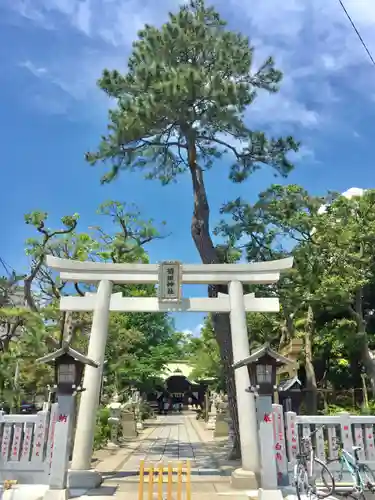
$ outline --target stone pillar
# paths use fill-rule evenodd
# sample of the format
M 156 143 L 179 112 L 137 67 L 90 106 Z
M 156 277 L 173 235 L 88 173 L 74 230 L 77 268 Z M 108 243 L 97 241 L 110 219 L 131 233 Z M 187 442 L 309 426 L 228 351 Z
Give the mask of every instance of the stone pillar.
M 69 498 L 67 486 L 67 475 L 69 456 L 69 439 L 72 428 L 72 417 L 74 406 L 74 397 L 71 393 L 70 395 L 58 394 L 58 406 L 57 413 L 58 417 L 55 426 L 55 437 L 52 461 L 49 478 L 49 487 L 42 498 L 45 500 L 60 500 Z
M 211 399 L 211 405 L 210 410 L 208 414 L 208 420 L 206 424 L 206 429 L 211 430 L 215 430 L 217 413 L 216 400 L 216 393 L 213 393 Z
M 121 418 L 122 406 L 119 400 L 119 396 L 117 392 L 115 392 L 110 403 L 106 406 L 110 411 L 110 416 L 108 419 L 108 424 L 110 425 L 111 431 L 110 435 L 110 439 L 107 444 L 108 448 L 119 448 L 119 426 Z
M 108 332 L 109 312 L 112 289 L 112 282 L 103 279 L 99 284 L 96 296 L 96 302 L 93 317 L 90 339 L 87 356 L 99 364 L 98 368 L 86 366 L 84 375 L 83 388 L 86 390 L 81 393 L 81 397 L 77 423 L 70 477 L 70 486 L 83 488 L 88 487 L 96 487 L 101 481 L 100 475 L 94 471 L 89 472 L 91 467 L 91 461 L 93 449 L 93 443 L 101 385 L 105 350 Z
M 135 403 L 134 407 L 134 411 L 136 423 L 136 429 L 139 430 L 143 430 L 144 427 L 142 417 L 142 411 L 141 411 L 143 399 L 139 391 L 135 391 L 133 394 L 134 399 Z
M 139 402 L 135 410 L 136 428 L 138 430 L 143 430 L 144 426 L 142 418 L 141 407 L 140 409 L 140 404 Z
M 128 409 L 122 413 L 122 433 L 123 439 L 129 439 L 137 437 L 138 434 L 136 428 L 136 424 L 134 412 L 130 409 Z
M 229 437 L 229 428 L 230 414 L 228 406 L 228 398 L 225 394 L 219 404 L 218 413 L 216 419 L 216 423 L 214 433 L 214 437 L 224 437 L 222 436 Z
M 237 488 L 246 489 L 257 488 L 257 483 L 255 474 L 260 474 L 260 460 L 255 399 L 252 393 L 247 392 L 250 386 L 250 381 L 247 366 L 235 370 L 235 379 L 239 424 L 241 453 L 242 459 L 242 468 L 237 470 L 232 473 L 232 485 Z M 233 281 L 229 283 L 228 291 L 230 302 L 230 318 L 233 355 L 233 361 L 237 362 L 250 356 L 250 353 L 242 283 L 238 281 Z

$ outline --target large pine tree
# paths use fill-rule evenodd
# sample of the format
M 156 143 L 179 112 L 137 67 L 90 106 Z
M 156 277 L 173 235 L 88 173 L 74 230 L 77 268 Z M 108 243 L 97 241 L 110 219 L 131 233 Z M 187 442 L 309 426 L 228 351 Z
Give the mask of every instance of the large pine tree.
M 222 259 L 211 238 L 209 206 L 204 181 L 204 172 L 220 159 L 230 162 L 229 177 L 233 182 L 242 182 L 253 172 L 265 165 L 271 166 L 278 174 L 287 175 L 292 168 L 286 153 L 299 147 L 292 138 L 267 138 L 264 132 L 250 129 L 244 119 L 245 110 L 254 101 L 258 90 L 277 92 L 282 75 L 274 66 L 272 58 L 267 59 L 257 71 L 252 71 L 253 50 L 247 37 L 229 30 L 214 8 L 206 6 L 203 0 L 192 0 L 175 14 L 169 14 L 169 19 L 160 29 L 147 25 L 139 33 L 129 60 L 126 74 L 105 70 L 98 84 L 106 93 L 117 101 L 117 107 L 111 111 L 108 136 L 103 137 L 97 152 L 86 155 L 91 164 L 104 161 L 110 165 L 101 182 L 110 182 L 123 170 L 144 170 L 147 178 L 157 178 L 165 185 L 174 180 L 178 174 L 190 172 L 194 196 L 194 206 L 191 227 L 192 236 L 203 263 L 220 263 Z M 239 454 L 239 438 L 229 322 L 228 315 L 213 315 L 213 324 L 221 355 L 235 431 L 234 455 Z M 210 296 L 217 296 L 220 287 L 209 287 Z

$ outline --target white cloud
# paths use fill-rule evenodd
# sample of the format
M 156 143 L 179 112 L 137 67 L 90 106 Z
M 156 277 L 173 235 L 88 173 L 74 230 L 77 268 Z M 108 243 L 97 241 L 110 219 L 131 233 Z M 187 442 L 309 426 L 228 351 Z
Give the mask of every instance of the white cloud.
M 31 61 L 27 60 L 27 61 L 22 62 L 18 65 L 22 68 L 24 68 L 31 72 L 33 75 L 39 78 L 47 75 L 48 71 L 46 68 L 37 66 L 33 63 Z
M 287 86 L 283 86 L 281 93 L 270 96 L 264 93 L 259 95 L 249 110 L 248 114 L 252 121 L 258 124 L 266 124 L 271 121 L 280 126 L 287 124 L 296 125 L 303 124 L 304 127 L 310 129 L 317 128 L 321 121 L 319 113 L 308 107 L 304 102 L 294 98 L 293 95 L 294 84 Z
M 230 21 L 230 26 L 248 34 L 255 49 L 254 68 L 268 56 L 272 54 L 285 75 L 280 91 L 277 95 L 260 94 L 248 113 L 249 123 L 259 126 L 270 125 L 287 130 L 288 126 L 294 131 L 301 127 L 311 130 L 332 126 L 335 121 L 335 114 L 341 98 L 341 86 L 349 87 L 371 102 L 372 90 L 375 86 L 375 71 L 349 22 L 337 1 L 315 0 L 309 3 L 298 0 L 254 0 L 247 2 L 240 0 L 212 0 L 224 17 Z M 181 2 L 177 0 L 164 0 L 159 3 L 149 0 L 142 2 L 135 0 L 7 0 L 10 9 L 41 27 L 58 30 L 66 30 L 67 23 L 83 37 L 74 55 L 62 54 L 58 62 L 44 61 L 40 66 L 32 63 L 30 58 L 28 69 L 36 76 L 48 78 L 49 82 L 74 98 L 90 102 L 101 94 L 95 87 L 95 82 L 104 67 L 125 69 L 127 54 L 138 30 L 146 23 L 159 24 L 166 20 L 168 11 L 175 10 Z M 375 11 L 372 0 L 345 0 L 345 4 L 370 49 L 375 54 Z
M 90 0 L 86 0 L 81 2 L 80 2 L 74 17 L 75 24 L 78 29 L 90 37 L 91 31 L 92 13 Z
M 135 0 L 7 0 L 9 7 L 20 15 L 33 21 L 41 27 L 53 27 L 57 29 L 61 28 L 61 21 L 67 22 L 78 31 L 92 38 L 100 38 L 116 47 L 130 44 L 135 37 L 137 32 L 147 22 L 151 23 L 164 21 L 166 13 L 180 4 L 179 0 L 164 0 L 162 6 L 155 4 L 153 0 L 146 0 L 142 2 Z
M 125 70 L 128 51 L 139 30 L 147 23 L 162 23 L 166 18 L 168 11 L 175 8 L 180 2 L 176 0 L 165 0 L 161 8 L 157 8 L 152 0 L 146 0 L 141 4 L 136 0 L 6 0 L 9 11 L 18 16 L 34 23 L 38 28 L 59 31 L 66 37 L 71 37 L 74 33 L 82 35 L 73 51 L 66 44 L 67 50 L 59 53 L 59 58 L 54 54 L 42 64 L 36 62 L 31 55 L 27 61 L 15 61 L 16 65 L 27 70 L 35 77 L 44 79 L 56 93 L 55 103 L 51 103 L 51 99 L 45 99 L 45 111 L 50 113 L 57 109 L 59 115 L 64 108 L 68 114 L 77 113 L 77 100 L 87 104 L 85 108 L 90 116 L 105 113 L 109 103 L 107 96 L 97 88 L 96 83 L 104 68 Z M 36 106 L 40 111 L 44 101 L 39 96 L 46 90 L 39 90 L 34 99 L 28 95 L 28 105 Z M 61 94 L 66 94 L 63 106 L 58 105 Z M 71 104 L 65 105 L 67 96 L 71 99 Z M 38 59 L 43 58 L 43 53 L 38 53 Z
M 204 325 L 202 324 L 198 324 L 196 327 L 191 330 L 190 329 L 186 329 L 181 332 L 187 335 L 195 337 L 199 337 L 201 333 L 201 331 Z
M 28 104 L 50 114 L 71 114 L 72 110 L 77 109 L 77 102 L 87 102 L 90 117 L 99 115 L 108 108 L 109 101 L 106 95 L 97 88 L 96 82 L 108 61 L 103 59 L 94 51 L 85 50 L 79 58 L 73 59 L 62 57 L 58 60 L 51 61 L 47 68 L 28 60 L 22 62 L 18 64 L 20 68 L 29 72 L 40 81 L 36 86 L 35 94 L 30 96 L 30 89 L 27 96 Z M 120 67 L 122 62 L 121 58 L 112 57 L 113 67 Z
M 303 160 L 307 160 L 310 162 L 317 163 L 317 161 L 315 158 L 314 150 L 306 145 L 304 143 L 300 148 L 297 153 L 291 152 L 290 155 L 290 160 L 294 163 L 296 163 Z
M 255 105 L 260 113 L 271 115 L 274 122 L 299 123 L 308 128 L 315 128 L 330 119 L 330 112 L 340 99 L 339 93 L 341 84 L 351 88 L 363 97 L 365 92 L 370 93 L 375 85 L 375 71 L 361 43 L 340 6 L 339 1 L 314 0 L 314 2 L 305 2 L 298 0 L 287 0 L 283 2 L 276 0 L 253 0 L 247 3 L 240 0 L 230 0 L 231 4 L 236 6 L 235 13 L 238 22 L 249 24 L 249 33 L 257 50 L 256 63 L 268 54 L 273 55 L 277 64 L 283 71 L 285 76 L 280 93 L 275 97 L 261 96 Z M 370 50 L 375 54 L 375 12 L 373 0 L 344 0 L 347 9 L 361 33 Z

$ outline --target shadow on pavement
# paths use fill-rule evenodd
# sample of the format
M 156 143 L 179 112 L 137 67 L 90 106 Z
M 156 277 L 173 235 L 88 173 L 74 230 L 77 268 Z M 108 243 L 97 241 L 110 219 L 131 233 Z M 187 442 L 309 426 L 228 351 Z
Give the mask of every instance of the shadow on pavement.
M 96 489 L 89 491 L 85 494 L 85 496 L 90 497 L 96 497 L 94 496 L 100 497 L 104 497 L 115 496 L 117 490 L 117 486 L 103 486 Z

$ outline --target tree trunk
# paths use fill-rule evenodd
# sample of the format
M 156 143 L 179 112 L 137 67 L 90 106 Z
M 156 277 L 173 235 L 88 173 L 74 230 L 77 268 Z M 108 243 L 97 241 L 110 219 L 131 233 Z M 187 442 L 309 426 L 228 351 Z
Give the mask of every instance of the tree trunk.
M 363 408 L 366 412 L 368 410 L 369 406 L 368 392 L 366 382 L 366 378 L 364 373 L 361 374 L 362 386 L 362 394 L 363 398 L 362 405 Z
M 360 360 L 365 368 L 367 374 L 371 385 L 372 393 L 372 397 L 375 398 L 375 364 L 373 358 L 371 357 L 368 342 L 368 337 L 366 329 L 366 324 L 363 313 L 363 291 L 361 287 L 356 293 L 354 308 L 350 307 L 349 311 L 357 326 L 356 343 L 359 349 Z
M 314 327 L 314 314 L 311 304 L 308 308 L 306 325 L 305 330 L 305 360 L 306 382 L 306 395 L 305 402 L 307 414 L 314 415 L 317 413 L 317 387 L 315 371 L 313 364 L 313 354 L 312 350 Z
M 361 345 L 360 354 L 362 363 L 364 366 L 370 382 L 371 386 L 372 394 L 373 399 L 375 396 L 375 364 L 370 354 L 368 344 L 367 333 L 364 337 L 360 339 Z
M 217 253 L 210 234 L 209 219 L 210 211 L 206 192 L 204 184 L 202 169 L 196 164 L 196 149 L 194 140 L 186 134 L 188 145 L 188 160 L 193 184 L 194 202 L 194 207 L 191 226 L 191 234 L 196 247 L 203 263 L 208 264 L 220 263 Z M 212 319 L 215 336 L 218 343 L 224 372 L 228 397 L 228 406 L 233 424 L 234 436 L 233 449 L 230 455 L 232 459 L 240 457 L 240 445 L 238 416 L 234 372 L 232 367 L 233 359 L 229 315 L 225 314 L 213 314 Z M 217 297 L 218 291 L 227 293 L 227 287 L 209 286 L 208 293 L 210 297 Z
M 281 337 L 279 343 L 279 350 L 288 345 L 290 341 L 294 338 L 295 334 L 294 321 L 294 313 L 288 311 L 286 307 L 282 303 L 282 312 L 284 319 L 282 323 L 281 330 Z
M 229 459 L 241 458 L 238 414 L 234 373 L 232 366 L 233 362 L 233 355 L 231 339 L 231 334 L 229 316 L 224 314 L 212 314 L 212 320 L 215 334 L 219 347 L 222 364 L 225 377 L 225 381 L 228 397 L 228 405 L 233 425 L 234 436 L 233 447 L 230 453 Z M 210 297 L 218 295 L 213 295 L 211 290 Z

